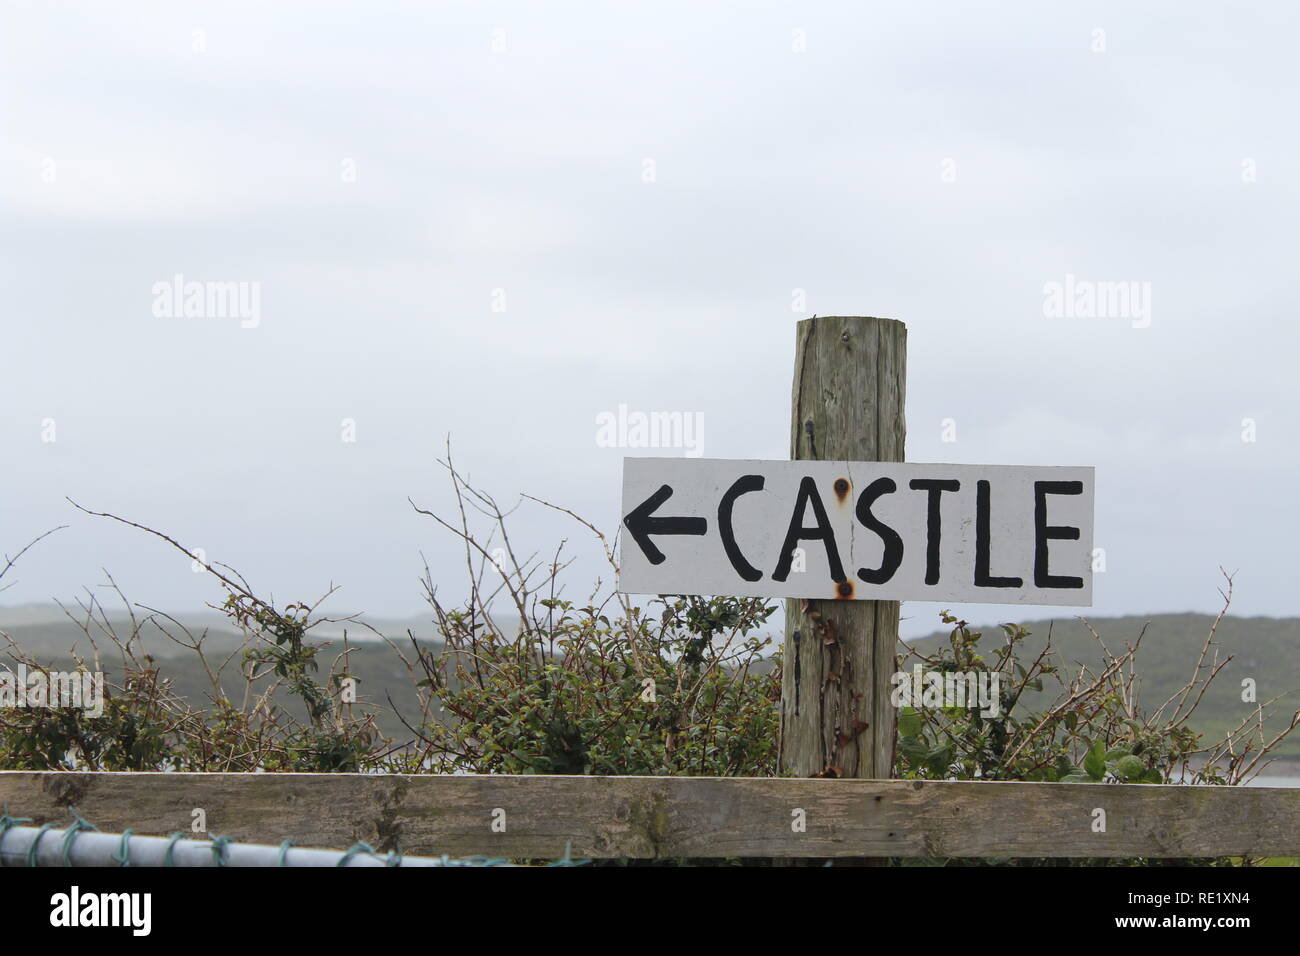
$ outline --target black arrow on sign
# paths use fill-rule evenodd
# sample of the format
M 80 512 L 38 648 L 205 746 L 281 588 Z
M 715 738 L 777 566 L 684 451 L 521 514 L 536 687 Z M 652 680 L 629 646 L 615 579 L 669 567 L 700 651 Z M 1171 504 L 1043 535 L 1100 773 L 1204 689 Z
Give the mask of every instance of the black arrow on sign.
M 673 495 L 673 489 L 666 483 L 624 518 L 624 524 L 651 564 L 657 566 L 667 559 L 651 540 L 651 535 L 687 535 L 702 536 L 707 533 L 707 519 L 702 517 L 654 516 L 655 510 Z

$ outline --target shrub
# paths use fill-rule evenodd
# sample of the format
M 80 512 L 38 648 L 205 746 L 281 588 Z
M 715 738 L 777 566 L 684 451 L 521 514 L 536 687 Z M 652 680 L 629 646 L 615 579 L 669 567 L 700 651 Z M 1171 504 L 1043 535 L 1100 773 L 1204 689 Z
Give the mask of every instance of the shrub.
M 561 597 L 562 553 L 547 562 L 515 559 L 502 510 L 491 496 L 464 483 L 448 462 L 462 520 L 456 525 L 418 508 L 460 538 L 474 575 L 464 607 L 446 608 L 426 572 L 425 591 L 446 645 L 439 652 L 417 647 L 409 666 L 423 694 L 423 725 L 411 728 L 420 744 L 408 757 L 419 768 L 484 772 L 586 774 L 775 775 L 779 722 L 780 668 L 762 656 L 772 640 L 751 636 L 774 613 L 775 605 L 756 599 L 664 597 L 636 607 L 624 595 L 610 594 L 580 606 Z M 466 499 L 492 521 L 488 537 L 480 543 L 466 521 Z M 518 616 L 514 627 L 500 627 L 488 596 L 495 595 Z M 588 522 L 582 522 L 596 537 L 616 571 L 608 540 Z M 503 542 L 494 555 L 488 550 L 494 540 Z

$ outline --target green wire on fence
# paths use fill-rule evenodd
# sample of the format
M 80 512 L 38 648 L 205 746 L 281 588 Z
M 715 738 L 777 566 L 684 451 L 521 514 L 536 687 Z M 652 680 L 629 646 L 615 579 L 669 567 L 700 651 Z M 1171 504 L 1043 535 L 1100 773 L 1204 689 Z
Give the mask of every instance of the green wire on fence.
M 71 866 L 70 854 L 75 836 L 84 830 L 97 831 L 96 827 L 86 821 L 72 808 L 68 808 L 75 822 L 65 830 L 63 845 L 63 861 L 65 866 Z
M 172 867 L 175 865 L 174 860 L 174 852 L 175 844 L 180 840 L 184 838 L 183 832 L 178 831 L 171 834 L 169 843 L 164 856 L 164 867 Z
M 40 840 L 48 830 L 54 829 L 56 825 L 52 823 L 47 823 L 41 827 L 33 839 L 26 856 L 28 868 L 34 868 L 37 866 L 36 861 L 36 855 Z
M 15 818 L 10 816 L 8 805 L 6 802 L 0 809 L 0 844 L 2 844 L 5 835 L 9 829 L 20 824 L 29 823 L 33 822 L 31 818 Z
M 224 836 L 219 836 L 214 834 L 211 838 L 212 849 L 214 861 L 217 867 L 224 867 L 226 864 L 222 854 L 224 847 L 232 842 L 232 838 Z
M 129 841 L 134 832 L 133 830 L 128 828 L 123 832 L 118 850 L 114 855 L 114 859 L 118 862 L 121 867 L 128 867 L 131 865 L 130 860 L 130 848 Z

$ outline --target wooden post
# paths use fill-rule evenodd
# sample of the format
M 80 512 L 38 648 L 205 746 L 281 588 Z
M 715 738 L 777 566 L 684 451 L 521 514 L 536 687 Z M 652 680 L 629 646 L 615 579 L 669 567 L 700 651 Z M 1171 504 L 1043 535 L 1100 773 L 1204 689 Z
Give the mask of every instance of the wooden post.
M 788 600 L 787 604 L 782 696 L 780 767 L 797 775 L 884 779 L 892 775 L 897 715 L 890 704 L 891 676 L 896 669 L 899 603 L 882 601 Z M 816 317 L 797 322 L 791 422 L 791 460 L 904 461 L 906 326 L 897 320 L 871 317 Z M 850 502 L 856 499 L 856 489 L 850 489 Z

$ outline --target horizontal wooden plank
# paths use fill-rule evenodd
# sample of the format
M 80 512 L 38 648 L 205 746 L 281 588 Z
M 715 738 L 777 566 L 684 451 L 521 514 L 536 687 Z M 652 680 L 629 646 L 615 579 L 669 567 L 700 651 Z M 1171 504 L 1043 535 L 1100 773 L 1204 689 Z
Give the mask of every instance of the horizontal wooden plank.
M 550 776 L 426 776 L 313 774 L 58 773 L 0 771 L 0 798 L 14 815 L 62 825 L 71 806 L 102 830 L 162 835 L 190 830 L 195 808 L 205 811 L 208 831 L 246 841 L 342 848 L 363 840 L 377 849 L 429 855 L 559 858 L 570 843 L 574 857 L 1056 857 L 1300 855 L 1300 789 L 871 780 Z M 807 829 L 796 831 L 801 810 Z M 1104 833 L 1095 828 L 1104 810 Z

